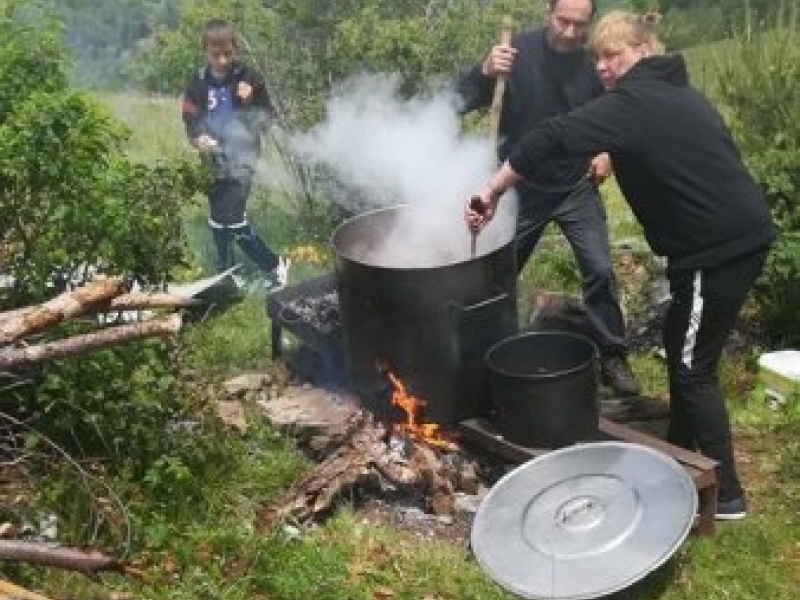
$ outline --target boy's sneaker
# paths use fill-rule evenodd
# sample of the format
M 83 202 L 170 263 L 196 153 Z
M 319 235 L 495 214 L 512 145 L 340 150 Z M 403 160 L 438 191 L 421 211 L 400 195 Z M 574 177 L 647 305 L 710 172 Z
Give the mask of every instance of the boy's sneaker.
M 264 279 L 264 291 L 269 294 L 276 292 L 285 287 L 285 285 L 278 274 L 277 269 L 266 275 Z
M 279 261 L 277 266 L 274 272 L 279 283 L 283 287 L 288 283 L 289 275 L 289 269 L 291 265 L 291 259 L 287 258 L 279 257 Z
M 746 517 L 746 505 L 744 497 L 740 496 L 731 500 L 725 501 L 718 500 L 715 517 L 716 520 L 721 520 L 725 521 L 734 520 L 740 520 Z

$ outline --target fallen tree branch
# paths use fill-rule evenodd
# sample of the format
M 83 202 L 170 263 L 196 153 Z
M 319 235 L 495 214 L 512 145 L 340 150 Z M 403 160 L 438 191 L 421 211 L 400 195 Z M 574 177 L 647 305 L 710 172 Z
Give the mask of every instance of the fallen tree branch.
M 111 300 L 106 306 L 100 304 L 94 312 L 109 311 L 138 310 L 160 308 L 174 308 L 195 306 L 203 302 L 200 300 L 166 292 L 131 292 L 119 296 Z
M 12 343 L 24 337 L 51 327 L 66 319 L 82 314 L 90 307 L 119 295 L 123 290 L 123 282 L 118 279 L 105 279 L 91 282 L 73 291 L 66 292 L 27 311 L 24 311 L 15 318 L 7 318 L 0 321 L 0 345 Z
M 52 600 L 49 598 L 32 592 L 5 580 L 0 580 L 0 600 Z
M 70 317 L 77 317 L 92 313 L 127 311 L 166 308 L 179 308 L 196 306 L 202 304 L 201 300 L 164 292 L 129 292 L 108 300 L 87 306 L 79 313 L 71 314 Z M 0 332 L 10 325 L 10 322 L 19 319 L 25 319 L 41 308 L 37 306 L 30 306 L 0 313 Z
M 0 369 L 6 369 L 17 366 L 53 360 L 101 349 L 124 342 L 150 337 L 164 337 L 177 333 L 181 328 L 182 320 L 179 314 L 173 314 L 166 318 L 105 328 L 101 330 L 43 344 L 30 346 L 23 348 L 8 348 L 0 349 Z
M 98 552 L 87 552 L 71 548 L 54 546 L 48 544 L 17 540 L 0 540 L 0 560 L 23 562 L 75 571 L 89 576 L 104 571 L 125 572 L 124 567 L 118 559 Z

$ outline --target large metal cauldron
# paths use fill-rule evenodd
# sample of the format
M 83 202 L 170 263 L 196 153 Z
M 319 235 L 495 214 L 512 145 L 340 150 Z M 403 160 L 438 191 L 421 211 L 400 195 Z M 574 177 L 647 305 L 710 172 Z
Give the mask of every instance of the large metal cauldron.
M 429 222 L 426 226 L 420 209 L 404 205 L 364 213 L 343 223 L 332 235 L 346 373 L 350 387 L 379 418 L 396 419 L 401 415 L 391 404 L 391 385 L 379 365 L 384 365 L 401 378 L 409 392 L 425 403 L 421 417 L 425 422 L 454 423 L 481 413 L 487 394 L 487 385 L 483 363 L 484 352 L 494 343 L 516 331 L 516 275 L 513 236 L 513 215 L 494 219 L 498 227 L 508 227 L 508 234 L 481 235 L 478 256 L 471 258 L 469 236 L 457 212 L 453 224 L 438 234 Z

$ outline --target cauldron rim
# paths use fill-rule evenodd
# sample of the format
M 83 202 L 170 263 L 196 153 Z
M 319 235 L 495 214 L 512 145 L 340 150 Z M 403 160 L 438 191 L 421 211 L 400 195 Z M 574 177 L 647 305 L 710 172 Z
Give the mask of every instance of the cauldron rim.
M 484 363 L 487 369 L 501 376 L 512 379 L 538 381 L 552 380 L 573 375 L 584 370 L 599 358 L 599 351 L 596 344 L 587 336 L 569 331 L 553 330 L 543 330 L 541 331 L 529 331 L 521 332 L 498 341 L 487 350 L 484 356 Z M 521 373 L 505 369 L 492 360 L 492 355 L 505 346 L 526 338 L 534 338 L 536 337 L 542 338 L 549 337 L 568 338 L 585 342 L 590 346 L 592 351 L 587 359 L 572 367 L 554 372 L 536 373 Z
M 412 203 L 399 203 L 392 205 L 366 210 L 348 218 L 337 226 L 331 234 L 329 240 L 329 245 L 337 258 L 365 267 L 392 271 L 409 272 L 418 271 L 433 272 L 437 270 L 449 269 L 455 266 L 467 264 L 477 260 L 481 260 L 500 252 L 510 244 L 514 243 L 514 235 L 512 230 L 507 239 L 490 250 L 479 254 L 474 257 L 467 255 L 465 259 L 427 266 L 415 265 L 385 264 L 378 262 L 366 260 L 342 249 L 343 245 L 339 239 L 347 229 L 352 228 L 356 222 L 367 219 L 375 215 L 386 213 L 398 214 L 402 210 L 418 211 L 423 209 Z

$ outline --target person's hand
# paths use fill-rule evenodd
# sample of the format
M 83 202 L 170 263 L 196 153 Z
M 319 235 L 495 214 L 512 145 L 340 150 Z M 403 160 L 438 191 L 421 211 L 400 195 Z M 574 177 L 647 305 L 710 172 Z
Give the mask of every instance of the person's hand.
M 484 75 L 490 77 L 496 77 L 499 75 L 504 75 L 509 74 L 513 66 L 514 60 L 518 50 L 508 44 L 498 44 L 493 47 L 482 64 L 481 70 Z
M 489 186 L 485 186 L 482 190 L 472 196 L 466 206 L 464 216 L 469 230 L 474 234 L 476 234 L 487 225 L 494 215 L 499 197 Z
M 601 153 L 594 157 L 590 163 L 587 175 L 596 185 L 600 185 L 610 177 L 613 173 L 613 169 L 610 157 L 608 153 Z
M 253 86 L 245 81 L 241 81 L 237 84 L 236 93 L 237 95 L 242 102 L 247 103 L 252 99 L 253 93 Z
M 211 151 L 218 146 L 218 141 L 206 134 L 202 134 L 196 138 L 193 143 L 196 148 L 202 153 Z

